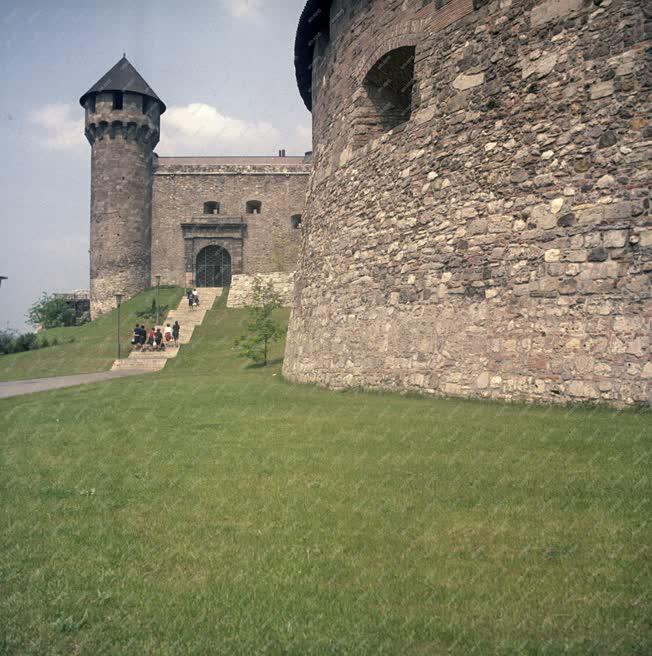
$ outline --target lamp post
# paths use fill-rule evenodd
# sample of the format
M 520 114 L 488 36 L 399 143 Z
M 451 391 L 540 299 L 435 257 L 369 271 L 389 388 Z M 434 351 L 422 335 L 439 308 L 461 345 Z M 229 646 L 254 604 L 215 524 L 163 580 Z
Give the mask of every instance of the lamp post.
M 116 339 L 117 357 L 118 361 L 121 357 L 120 342 L 120 307 L 122 300 L 122 294 L 116 293 L 115 295 L 117 311 L 116 316 Z
M 157 327 L 159 326 L 160 316 L 159 293 L 161 275 L 156 275 L 156 323 Z

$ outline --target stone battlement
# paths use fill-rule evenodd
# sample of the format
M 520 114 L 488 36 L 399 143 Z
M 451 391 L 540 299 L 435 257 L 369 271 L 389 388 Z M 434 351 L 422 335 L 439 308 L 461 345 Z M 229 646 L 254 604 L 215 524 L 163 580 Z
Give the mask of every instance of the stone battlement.
M 248 174 L 257 175 L 308 175 L 311 170 L 311 165 L 305 161 L 304 157 L 253 157 L 158 157 L 155 161 L 155 175 L 244 175 Z

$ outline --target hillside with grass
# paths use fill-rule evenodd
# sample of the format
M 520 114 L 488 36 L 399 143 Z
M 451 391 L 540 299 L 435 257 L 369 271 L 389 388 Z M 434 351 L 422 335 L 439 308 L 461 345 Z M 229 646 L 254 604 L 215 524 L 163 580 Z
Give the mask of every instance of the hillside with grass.
M 39 343 L 48 343 L 47 348 L 0 356 L 0 381 L 15 380 L 96 372 L 109 370 L 116 356 L 116 310 L 89 323 L 76 327 L 48 329 L 38 334 Z M 121 328 L 121 349 L 123 357 L 129 352 L 132 329 L 136 322 L 150 326 L 154 324 L 155 318 L 151 314 L 156 293 L 155 289 L 149 289 L 122 304 L 120 312 Z M 161 308 L 176 308 L 183 294 L 183 289 L 175 287 L 161 287 L 159 293 L 159 301 Z
M 233 342 L 242 333 L 247 311 L 226 309 L 222 298 L 178 355 L 159 373 L 0 401 L 2 471 L 0 551 L 0 654 L 72 654 L 385 655 L 436 654 L 474 655 L 650 654 L 649 482 L 650 418 L 644 411 L 583 407 L 539 407 L 358 392 L 338 393 L 283 381 L 280 371 L 283 343 L 276 344 L 272 367 L 252 367 L 238 356 Z

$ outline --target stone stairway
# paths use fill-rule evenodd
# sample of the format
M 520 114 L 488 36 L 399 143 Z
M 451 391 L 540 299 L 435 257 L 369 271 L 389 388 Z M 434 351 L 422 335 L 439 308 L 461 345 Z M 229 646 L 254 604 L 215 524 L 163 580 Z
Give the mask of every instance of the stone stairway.
M 207 311 L 211 309 L 216 298 L 220 296 L 223 288 L 199 288 L 198 292 L 200 303 L 194 310 L 189 307 L 185 294 L 176 310 L 171 310 L 161 324 L 162 329 L 168 324 L 173 325 L 176 320 L 180 325 L 179 348 L 169 347 L 160 352 L 144 352 L 132 350 L 127 358 L 115 360 L 111 369 L 113 371 L 135 370 L 144 372 L 157 371 L 164 367 L 168 359 L 176 357 L 181 345 L 189 343 L 196 326 L 201 324 Z

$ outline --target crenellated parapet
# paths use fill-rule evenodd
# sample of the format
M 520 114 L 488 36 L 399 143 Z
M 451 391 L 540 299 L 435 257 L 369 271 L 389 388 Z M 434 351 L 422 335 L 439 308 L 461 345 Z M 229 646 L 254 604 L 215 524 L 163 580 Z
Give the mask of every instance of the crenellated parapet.
M 84 99 L 85 115 L 85 135 L 91 145 L 106 138 L 113 139 L 120 137 L 129 142 L 137 142 L 153 149 L 159 141 L 160 135 L 160 105 L 150 97 L 134 92 L 115 92 L 105 91 L 89 95 Z
M 135 122 L 127 122 L 113 120 L 110 124 L 108 121 L 101 121 L 88 124 L 85 129 L 85 135 L 90 144 L 94 145 L 97 140 L 121 138 L 128 142 L 136 142 L 153 149 L 159 141 L 160 135 L 159 131 L 153 129 L 147 125 L 140 125 Z

